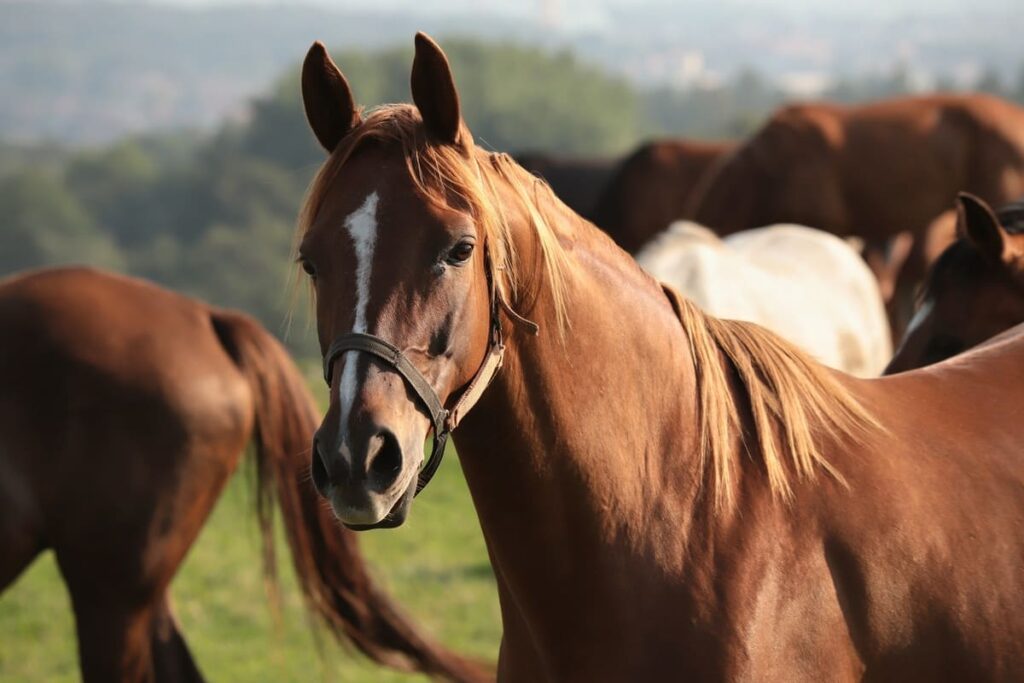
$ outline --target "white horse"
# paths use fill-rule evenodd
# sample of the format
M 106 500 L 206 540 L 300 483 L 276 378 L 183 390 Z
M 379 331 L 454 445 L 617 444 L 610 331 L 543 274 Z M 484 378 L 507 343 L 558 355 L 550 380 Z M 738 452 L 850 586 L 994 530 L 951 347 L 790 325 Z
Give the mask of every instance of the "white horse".
M 736 233 L 722 239 L 703 226 L 687 221 L 676 222 L 649 242 L 637 255 L 637 260 L 651 275 L 673 286 L 714 316 L 756 322 L 803 348 L 824 363 L 858 376 L 873 376 L 882 371 L 892 354 L 891 335 L 878 282 L 857 252 L 843 240 L 825 232 L 797 225 L 775 225 Z

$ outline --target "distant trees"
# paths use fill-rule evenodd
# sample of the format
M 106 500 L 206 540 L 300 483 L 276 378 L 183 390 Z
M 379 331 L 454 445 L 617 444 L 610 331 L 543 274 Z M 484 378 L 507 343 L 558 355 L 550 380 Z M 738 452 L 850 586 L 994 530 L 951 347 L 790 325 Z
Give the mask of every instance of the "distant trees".
M 786 99 L 785 93 L 753 69 L 745 69 L 726 82 L 716 86 L 698 86 L 684 91 L 662 88 L 647 93 L 643 100 L 644 112 L 655 134 L 705 138 L 737 138 L 752 132 L 763 119 Z
M 625 152 L 647 128 L 640 96 L 625 80 L 585 64 L 567 52 L 552 53 L 511 44 L 487 44 L 465 40 L 446 40 L 444 46 L 455 74 L 466 121 L 479 144 L 495 150 L 542 149 L 555 153 L 597 156 Z M 322 159 L 307 130 L 299 96 L 298 71 L 294 70 L 281 80 L 270 95 L 254 103 L 251 120 L 241 135 L 240 146 L 250 153 L 297 169 Z M 408 81 L 413 51 L 404 47 L 373 54 L 339 51 L 333 55 L 351 84 L 358 103 L 370 107 L 385 103 L 410 101 Z
M 1024 63 L 1017 70 L 1016 78 L 1009 82 L 1004 81 L 999 72 L 991 68 L 984 69 L 979 77 L 976 87 L 977 90 L 1016 101 L 1024 105 Z
M 261 318 L 271 330 L 281 330 L 289 308 L 290 248 L 295 217 L 305 188 L 324 155 L 307 129 L 301 105 L 297 70 L 290 71 L 266 96 L 254 101 L 247 119 L 227 124 L 206 139 L 180 132 L 131 138 L 98 150 L 71 152 L 45 147 L 30 149 L 0 142 L 0 276 L 22 269 L 64 263 L 83 263 L 132 272 L 219 304 L 245 309 Z M 458 80 L 465 116 L 480 145 L 501 150 L 541 149 L 568 155 L 597 156 L 623 153 L 646 137 L 665 134 L 728 139 L 746 134 L 786 98 L 783 92 L 751 69 L 718 86 L 681 91 L 641 91 L 563 52 L 554 53 L 507 44 L 488 45 L 467 41 L 444 42 Z M 374 53 L 336 52 L 334 56 L 350 80 L 361 105 L 407 100 L 411 51 L 402 47 Z M 896 94 L 910 87 L 905 71 L 881 77 L 839 81 L 827 96 L 846 101 Z M 989 77 L 982 85 L 994 92 L 1024 101 L 1024 68 L 1016 84 Z M 296 350 L 312 351 L 300 305 L 291 343 Z
M 324 155 L 308 130 L 301 105 L 297 71 L 293 69 L 266 96 L 254 102 L 247 120 L 228 124 L 203 142 L 178 134 L 125 140 L 102 149 L 75 153 L 56 163 L 48 153 L 45 165 L 28 163 L 3 170 L 0 180 L 0 276 L 23 268 L 75 262 L 129 271 L 218 304 L 242 308 L 260 317 L 271 330 L 281 330 L 289 308 L 290 255 L 294 221 L 305 188 Z M 490 46 L 464 41 L 445 41 L 463 94 L 464 113 L 480 144 L 497 149 L 543 148 L 566 153 L 615 153 L 625 151 L 642 133 L 640 97 L 623 81 L 580 63 L 572 56 L 507 45 Z M 364 106 L 407 100 L 411 51 L 395 48 L 376 54 L 336 53 Z M 311 350 L 301 305 L 291 341 L 297 349 Z
M 125 264 L 112 237 L 97 225 L 78 199 L 70 192 L 58 178 L 40 170 L 30 170 L 0 180 L 0 212 L 3 222 L 0 232 L 0 274 L 58 263 L 85 263 L 108 268 L 121 269 Z
M 159 173 L 157 161 L 145 152 L 138 143 L 129 140 L 100 151 L 83 153 L 73 157 L 65 168 L 64 179 L 67 190 L 75 196 L 92 219 L 117 241 L 124 245 L 133 245 L 144 239 L 144 217 L 149 207 L 148 194 Z

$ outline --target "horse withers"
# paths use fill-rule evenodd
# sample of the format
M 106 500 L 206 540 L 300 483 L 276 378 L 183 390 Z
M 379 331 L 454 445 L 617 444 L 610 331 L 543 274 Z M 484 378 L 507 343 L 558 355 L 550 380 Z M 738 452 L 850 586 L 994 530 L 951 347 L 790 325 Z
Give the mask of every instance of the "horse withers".
M 336 526 L 308 482 L 309 445 L 319 414 L 303 378 L 281 345 L 250 317 L 210 306 L 140 280 L 79 268 L 33 272 L 0 281 L 0 590 L 6 588 L 44 549 L 52 549 L 70 594 L 77 632 L 81 674 L 85 683 L 203 680 L 170 608 L 169 585 L 251 439 L 255 446 L 260 525 L 264 542 L 273 540 L 270 503 L 277 499 L 300 588 L 311 611 L 336 635 L 382 665 L 460 680 L 487 680 L 484 671 L 434 643 L 403 615 L 371 578 L 353 534 Z
M 361 116 L 343 74 L 317 43 L 303 67 L 303 96 L 313 132 L 330 154 L 312 187 L 300 219 L 300 262 L 314 280 L 318 332 L 331 388 L 330 408 L 318 431 L 312 464 L 313 480 L 342 522 L 361 529 L 401 525 L 425 479 L 423 442 L 432 429 L 453 433 L 495 571 L 504 625 L 498 679 L 506 681 L 765 680 L 1009 680 L 1024 676 L 1024 518 L 1024 334 L 1018 332 L 972 353 L 970 362 L 868 381 L 828 369 L 760 326 L 715 318 L 649 276 L 623 251 L 506 156 L 479 150 L 462 120 L 458 93 L 446 57 L 433 40 L 418 34 L 411 81 L 414 105 L 388 105 Z

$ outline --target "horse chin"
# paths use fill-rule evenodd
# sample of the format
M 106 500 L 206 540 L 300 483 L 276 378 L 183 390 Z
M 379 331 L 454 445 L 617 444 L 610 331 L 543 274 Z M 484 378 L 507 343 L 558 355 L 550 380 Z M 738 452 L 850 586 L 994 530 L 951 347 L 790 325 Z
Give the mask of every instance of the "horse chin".
M 354 531 L 365 531 L 375 529 L 386 529 L 399 527 L 406 521 L 416 490 L 418 478 L 413 476 L 411 482 L 404 492 L 396 501 L 389 512 L 378 522 L 371 524 L 350 524 L 342 522 L 345 527 Z

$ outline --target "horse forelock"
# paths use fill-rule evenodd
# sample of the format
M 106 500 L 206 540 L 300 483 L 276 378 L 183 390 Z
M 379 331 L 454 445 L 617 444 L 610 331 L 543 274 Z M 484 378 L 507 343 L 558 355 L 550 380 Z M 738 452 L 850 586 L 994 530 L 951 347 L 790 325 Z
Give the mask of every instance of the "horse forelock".
M 720 513 L 734 510 L 736 503 L 737 471 L 745 452 L 759 455 L 773 494 L 789 502 L 793 498 L 794 479 L 811 479 L 821 469 L 845 486 L 843 475 L 832 465 L 822 450 L 824 439 L 857 438 L 881 426 L 857 398 L 826 369 L 797 348 L 759 325 L 712 317 L 670 287 L 664 287 L 688 337 L 697 378 L 700 440 L 699 469 L 702 481 L 712 481 L 715 510 Z M 728 375 L 730 366 L 741 387 L 746 405 L 736 396 Z M 749 411 L 750 429 L 744 432 L 743 409 Z M 743 435 L 743 448 L 734 448 L 736 434 Z
M 517 256 L 508 207 L 504 206 L 499 185 L 509 187 L 517 207 L 527 217 L 543 259 L 547 291 L 553 302 L 560 332 L 564 332 L 568 322 L 565 291 L 566 258 L 540 199 L 555 197 L 547 184 L 521 167 L 507 154 L 486 152 L 474 146 L 468 133 L 461 138 L 467 142 L 462 146 L 436 143 L 428 137 L 417 108 L 407 104 L 388 104 L 369 111 L 358 126 L 345 137 L 317 172 L 307 192 L 298 218 L 296 247 L 312 226 L 327 196 L 336 186 L 335 181 L 343 166 L 360 147 L 370 142 L 391 143 L 398 146 L 415 187 L 426 201 L 470 214 L 485 236 L 491 268 L 508 300 L 513 300 L 527 278 Z

